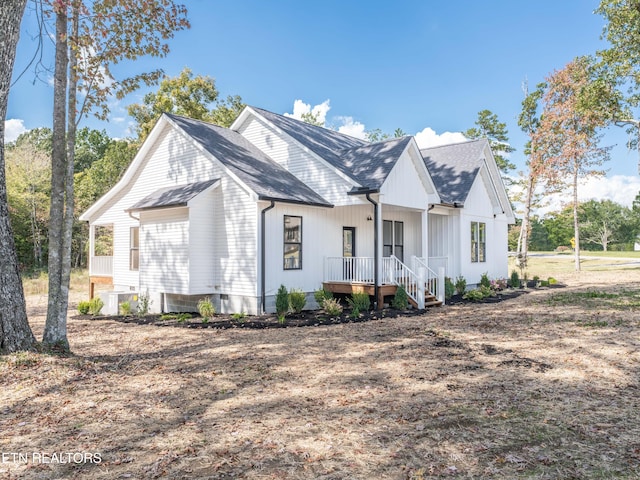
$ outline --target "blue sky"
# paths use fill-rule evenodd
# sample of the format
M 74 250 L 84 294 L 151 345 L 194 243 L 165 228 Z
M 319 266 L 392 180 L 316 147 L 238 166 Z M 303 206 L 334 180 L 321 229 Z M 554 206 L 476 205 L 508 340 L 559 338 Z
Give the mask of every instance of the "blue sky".
M 532 87 L 578 55 L 591 54 L 605 45 L 600 39 L 604 19 L 594 13 L 598 0 L 539 0 L 528 2 L 505 0 L 454 0 L 441 2 L 423 0 L 369 1 L 324 0 L 320 2 L 240 0 L 232 1 L 186 0 L 192 29 L 178 33 L 171 43 L 171 53 L 165 59 L 147 59 L 119 67 L 141 72 L 159 66 L 172 77 L 188 66 L 194 73 L 213 76 L 222 95 L 239 94 L 246 103 L 280 113 L 293 113 L 296 99 L 312 107 L 328 102 L 327 125 L 353 132 L 378 128 L 389 133 L 399 128 L 412 135 L 431 128 L 433 137 L 448 132 L 461 132 L 473 126 L 479 110 L 489 109 L 508 125 L 511 144 L 517 149 L 510 159 L 522 170 L 524 166 L 523 146 L 526 140 L 516 124 L 523 96 L 522 85 L 526 78 Z M 585 194 L 629 204 L 640 189 L 637 152 L 625 149 L 626 134 L 613 127 L 603 143 L 614 146 L 607 181 L 595 182 L 582 189 Z M 10 96 L 8 117 L 12 131 L 51 125 L 51 86 L 29 70 L 14 85 Z M 140 101 L 145 91 L 139 91 L 112 105 L 112 117 L 109 123 L 86 119 L 82 124 L 107 131 L 112 137 L 128 136 L 130 121 L 126 114 L 126 105 Z M 23 71 L 34 51 L 35 21 L 27 6 L 15 72 Z

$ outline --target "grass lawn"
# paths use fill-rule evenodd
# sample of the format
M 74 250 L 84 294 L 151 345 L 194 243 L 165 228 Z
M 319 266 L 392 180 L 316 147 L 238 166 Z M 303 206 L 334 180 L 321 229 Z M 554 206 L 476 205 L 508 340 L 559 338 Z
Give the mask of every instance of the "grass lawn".
M 535 290 L 500 303 L 445 306 L 420 315 L 330 326 L 258 330 L 173 328 L 86 319 L 70 311 L 69 338 L 74 355 L 65 357 L 26 352 L 0 358 L 0 471 L 0 478 L 31 479 L 197 478 L 218 479 L 382 479 L 479 478 L 585 479 L 640 478 L 640 417 L 637 410 L 640 387 L 640 270 L 597 267 L 577 274 L 567 271 L 556 274 L 563 287 Z M 41 336 L 46 299 L 41 294 L 28 296 L 30 320 L 37 336 Z M 67 453 L 99 455 L 100 462 L 51 462 Z M 26 462 L 11 460 L 13 454 L 29 455 Z M 554 264 L 531 264 L 547 273 Z

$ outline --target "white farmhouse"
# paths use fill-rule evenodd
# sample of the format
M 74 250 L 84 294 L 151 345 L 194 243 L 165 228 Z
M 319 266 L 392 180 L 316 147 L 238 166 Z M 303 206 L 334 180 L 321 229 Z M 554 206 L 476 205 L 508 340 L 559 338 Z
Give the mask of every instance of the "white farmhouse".
M 229 129 L 170 114 L 162 115 L 119 183 L 80 217 L 90 223 L 90 260 L 91 296 L 95 282 L 113 284 L 115 303 L 107 308 L 116 313 L 118 292 L 148 295 L 154 311 L 195 311 L 199 298 L 211 297 L 218 312 L 257 314 L 275 309 L 275 294 L 280 284 L 308 292 L 309 306 L 314 307 L 313 292 L 321 287 L 338 292 L 365 291 L 373 295 L 379 305 L 402 284 L 417 308 L 443 299 L 443 277 L 464 276 L 469 284 L 477 283 L 485 271 L 491 278 L 507 277 L 507 227 L 515 219 L 487 140 L 478 140 L 420 151 L 412 136 L 371 143 L 254 107 L 247 107 Z M 110 232 L 112 244 L 106 251 L 102 246 L 105 231 Z

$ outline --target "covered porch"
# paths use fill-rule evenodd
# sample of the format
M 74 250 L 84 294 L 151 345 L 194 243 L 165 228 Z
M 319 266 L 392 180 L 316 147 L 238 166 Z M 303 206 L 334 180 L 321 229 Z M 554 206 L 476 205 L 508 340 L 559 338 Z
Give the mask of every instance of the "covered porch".
M 95 293 L 95 286 L 100 285 L 113 286 L 113 225 L 95 225 L 91 224 L 89 228 L 89 298 L 93 300 Z
M 395 255 L 382 258 L 377 266 L 375 257 L 325 257 L 323 288 L 333 293 L 348 294 L 363 292 L 375 297 L 378 308 L 382 308 L 385 297 L 394 296 L 399 286 L 404 287 L 410 302 L 415 308 L 422 309 L 431 306 L 444 305 L 444 281 L 445 271 L 443 267 L 439 267 L 437 272 L 429 268 L 427 260 L 415 256 L 411 256 L 411 267 L 403 263 Z M 379 273 L 376 280 L 376 268 Z

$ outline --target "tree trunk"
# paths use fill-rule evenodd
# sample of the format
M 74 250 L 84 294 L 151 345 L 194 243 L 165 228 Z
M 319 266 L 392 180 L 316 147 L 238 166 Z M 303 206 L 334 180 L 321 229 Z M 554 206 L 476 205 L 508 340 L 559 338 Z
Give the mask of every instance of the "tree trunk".
M 580 258 L 580 237 L 578 217 L 578 184 L 579 166 L 576 160 L 574 165 L 573 178 L 573 205 L 574 227 L 575 253 L 574 252 L 575 264 L 575 271 L 581 271 Z
M 531 208 L 535 186 L 535 180 L 534 182 L 533 172 L 530 172 L 527 183 L 527 193 L 525 199 L 524 211 L 520 234 L 518 242 L 518 247 L 517 252 L 519 261 L 526 263 L 528 254 L 528 243 L 530 235 L 530 224 Z
M 5 122 L 10 84 L 22 17 L 27 0 L 2 0 L 0 4 L 0 30 L 2 37 L 0 44 L 0 353 L 32 349 L 35 344 L 35 339 L 27 320 L 25 301 L 16 253 L 13 233 L 10 222 L 6 187 L 4 145 Z
M 43 343 L 65 350 L 69 348 L 66 329 L 66 309 L 68 298 L 64 297 L 63 280 L 64 239 L 65 185 L 67 160 L 66 149 L 66 110 L 67 72 L 68 59 L 67 52 L 67 8 L 64 2 L 55 3 L 56 27 L 55 39 L 56 43 L 54 85 L 53 130 L 52 147 L 52 176 L 49 233 L 49 286 L 47 315 L 43 339 Z

